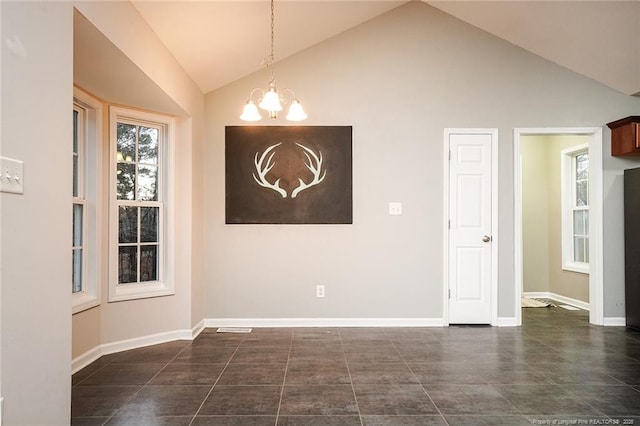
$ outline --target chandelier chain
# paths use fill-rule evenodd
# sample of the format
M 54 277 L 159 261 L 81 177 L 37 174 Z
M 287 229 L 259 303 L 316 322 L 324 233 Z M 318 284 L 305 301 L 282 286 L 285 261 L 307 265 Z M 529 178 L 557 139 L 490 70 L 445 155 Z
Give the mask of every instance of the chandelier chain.
M 270 32 L 271 30 L 271 48 L 270 52 L 269 65 L 271 76 L 271 83 L 275 85 L 274 66 L 273 68 L 274 62 L 274 35 L 275 31 L 274 22 L 275 19 L 274 14 L 274 0 L 271 0 L 271 13 L 270 17 L 271 25 Z

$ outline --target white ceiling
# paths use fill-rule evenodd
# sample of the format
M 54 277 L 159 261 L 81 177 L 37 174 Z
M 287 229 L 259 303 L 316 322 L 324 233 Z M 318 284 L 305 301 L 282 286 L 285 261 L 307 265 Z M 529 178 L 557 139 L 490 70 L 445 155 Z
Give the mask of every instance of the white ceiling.
M 429 4 L 497 36 L 626 94 L 640 94 L 640 1 L 515 1 L 436 1 Z M 268 0 L 192 1 L 160 1 L 134 0 L 133 4 L 203 92 L 206 93 L 260 69 L 269 51 L 269 4 Z M 275 60 L 280 60 L 362 23 L 406 2 L 379 0 L 277 0 L 275 4 Z

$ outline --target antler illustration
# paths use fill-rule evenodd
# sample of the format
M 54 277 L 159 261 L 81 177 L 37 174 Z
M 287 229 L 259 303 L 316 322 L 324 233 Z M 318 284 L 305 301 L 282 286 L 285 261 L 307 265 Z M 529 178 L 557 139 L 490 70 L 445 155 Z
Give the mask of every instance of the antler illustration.
M 314 176 L 312 181 L 308 184 L 304 182 L 300 177 L 299 179 L 300 185 L 292 191 L 291 198 L 295 198 L 297 194 L 306 189 L 313 186 L 317 185 L 323 181 L 326 175 L 326 169 L 321 177 L 322 169 L 322 152 L 318 157 L 313 150 L 298 143 L 295 144 L 299 146 L 304 149 L 304 153 L 307 158 L 309 162 L 308 164 L 304 163 L 311 172 L 312 172 Z M 315 161 L 315 166 L 314 163 L 314 159 Z
M 282 144 L 280 143 L 273 145 L 269 146 L 259 158 L 258 157 L 259 152 L 256 152 L 254 162 L 259 179 L 255 174 L 252 174 L 253 178 L 260 186 L 271 189 L 279 193 L 283 198 L 287 198 L 287 192 L 279 186 L 280 179 L 279 178 L 272 184 L 267 181 L 266 174 L 272 169 L 275 164 L 272 160 L 276 152 L 271 153 L 263 166 L 265 159 L 270 152 L 278 146 Z

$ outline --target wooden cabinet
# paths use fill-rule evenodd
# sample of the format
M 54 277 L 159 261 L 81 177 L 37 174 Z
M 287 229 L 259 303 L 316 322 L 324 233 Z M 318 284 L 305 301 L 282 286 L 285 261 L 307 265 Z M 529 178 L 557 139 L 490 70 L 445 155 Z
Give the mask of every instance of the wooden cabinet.
M 611 156 L 640 156 L 640 116 L 631 116 L 607 124 L 611 131 Z

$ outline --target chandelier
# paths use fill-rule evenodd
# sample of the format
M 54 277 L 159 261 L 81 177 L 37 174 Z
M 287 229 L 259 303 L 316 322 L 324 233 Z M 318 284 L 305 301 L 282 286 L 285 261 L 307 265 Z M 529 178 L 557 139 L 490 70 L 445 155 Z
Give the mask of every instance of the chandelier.
M 271 119 L 276 119 L 279 112 L 283 110 L 282 104 L 287 102 L 285 97 L 285 93 L 290 94 L 292 98 L 286 119 L 290 121 L 301 121 L 306 119 L 307 115 L 302 106 L 291 89 L 286 88 L 281 91 L 277 90 L 273 66 L 274 64 L 274 0 L 271 0 L 271 48 L 269 56 L 265 60 L 266 66 L 270 73 L 270 80 L 268 88 L 265 92 L 262 88 L 254 88 L 251 92 L 240 119 L 244 121 L 259 121 L 262 117 L 257 107 L 267 111 Z M 261 97 L 257 102 L 257 106 L 253 99 L 253 95 L 260 92 Z

